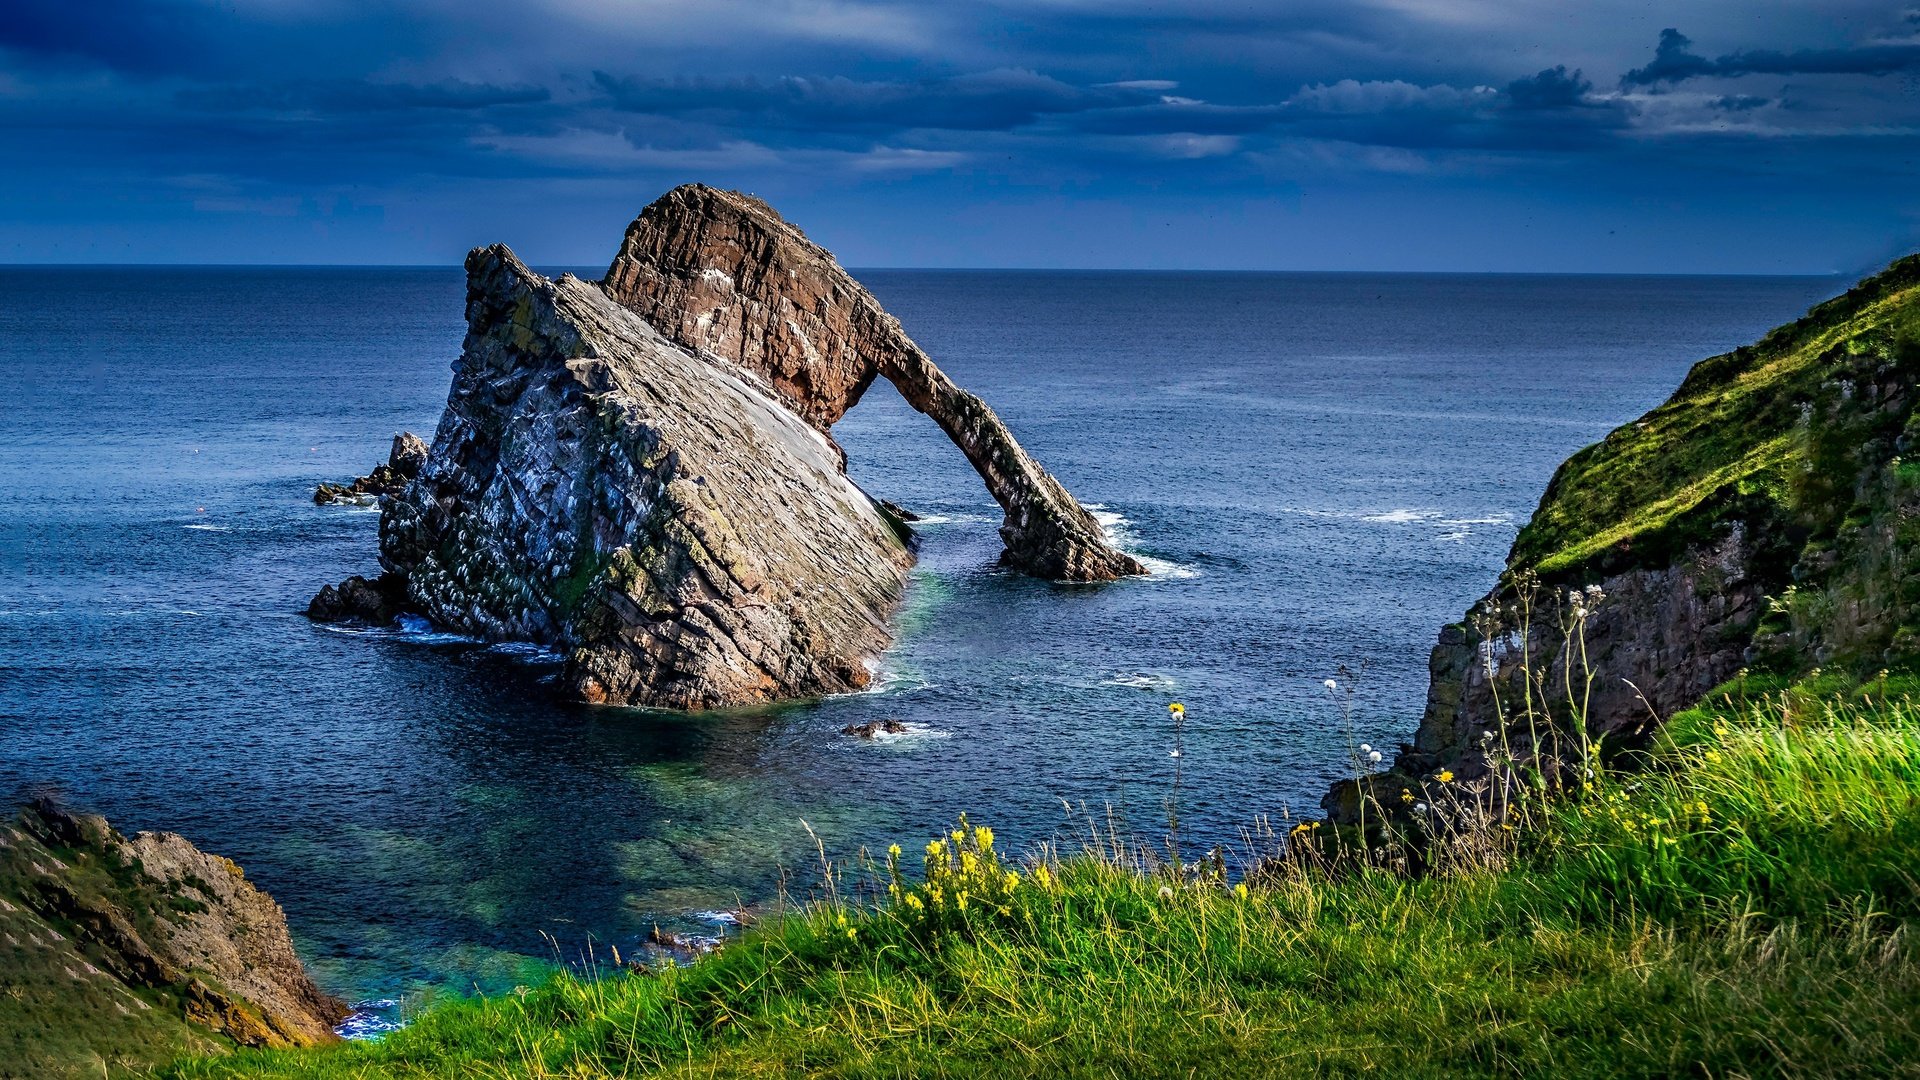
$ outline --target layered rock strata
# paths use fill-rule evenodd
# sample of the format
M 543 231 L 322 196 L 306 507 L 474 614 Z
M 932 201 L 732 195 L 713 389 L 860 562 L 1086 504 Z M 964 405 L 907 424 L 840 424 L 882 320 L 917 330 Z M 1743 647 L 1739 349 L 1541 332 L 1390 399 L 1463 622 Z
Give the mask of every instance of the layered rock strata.
M 229 860 L 203 852 L 177 834 L 144 832 L 126 838 L 97 816 L 73 814 L 41 801 L 0 827 L 0 1046 L 0 1076 L 100 1075 L 102 1068 L 159 1063 L 180 1052 L 234 1045 L 272 1047 L 303 1046 L 335 1041 L 333 1030 L 349 1010 L 314 984 L 296 956 L 281 909 Z
M 469 255 L 468 335 L 433 448 L 416 481 L 384 504 L 380 532 L 382 564 L 404 584 L 407 605 L 442 626 L 484 638 L 542 642 L 567 653 L 564 686 L 581 700 L 696 709 L 847 691 L 869 682 L 865 661 L 888 644 L 887 620 L 912 561 L 904 532 L 844 475 L 836 448 L 749 374 L 671 343 L 594 284 L 568 276 L 550 282 L 498 245 Z
M 698 185 L 678 187 L 645 209 L 630 227 L 603 283 L 608 294 L 640 315 L 668 338 L 692 350 L 724 359 L 758 375 L 800 416 L 823 433 L 857 403 L 877 376 L 890 381 L 913 408 L 933 419 L 962 451 L 1003 509 L 1004 562 L 1027 573 L 1054 580 L 1099 581 L 1146 573 L 1140 562 L 1110 545 L 1097 521 L 1055 479 L 1026 453 L 990 406 L 949 379 L 878 302 L 825 252 L 758 198 Z

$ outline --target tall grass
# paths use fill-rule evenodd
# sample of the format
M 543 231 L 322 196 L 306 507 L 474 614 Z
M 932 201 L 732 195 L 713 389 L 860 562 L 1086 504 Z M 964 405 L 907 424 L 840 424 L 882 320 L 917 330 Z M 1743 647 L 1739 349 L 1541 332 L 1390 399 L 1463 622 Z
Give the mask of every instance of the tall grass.
M 1005 857 L 989 830 L 968 823 L 910 853 L 896 849 L 844 872 L 832 899 L 807 906 L 684 968 L 569 973 L 525 994 L 439 1006 L 384 1042 L 316 1053 L 249 1053 L 176 1065 L 171 1077 L 294 1077 L 873 1076 L 1300 1076 L 1390 1069 L 1406 1075 L 1611 1076 L 1920 1076 L 1920 958 L 1913 949 L 1920 845 L 1920 707 L 1903 698 L 1768 693 L 1744 697 L 1730 687 L 1708 706 L 1677 718 L 1636 774 L 1595 779 L 1544 804 L 1529 830 L 1488 825 L 1500 859 L 1413 877 L 1339 854 L 1310 827 L 1289 854 L 1236 881 L 1216 864 L 1181 868 L 1107 834 L 1072 852 Z

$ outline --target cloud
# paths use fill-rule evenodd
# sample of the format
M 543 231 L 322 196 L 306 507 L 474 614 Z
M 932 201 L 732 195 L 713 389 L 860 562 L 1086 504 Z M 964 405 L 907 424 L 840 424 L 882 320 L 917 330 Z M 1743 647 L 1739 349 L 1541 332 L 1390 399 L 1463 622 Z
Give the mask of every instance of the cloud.
M 888 132 L 916 129 L 1008 132 L 1047 117 L 1159 101 L 1164 83 L 1156 80 L 1080 87 L 1027 70 L 994 70 L 939 79 L 916 81 L 859 81 L 843 77 L 715 80 L 704 79 L 670 80 L 616 77 L 603 71 L 594 73 L 594 83 L 616 110 L 799 130 Z
M 1673 27 L 1662 30 L 1652 62 L 1627 72 L 1621 79 L 1622 87 L 1651 86 L 1703 77 L 1736 77 L 1755 74 L 1794 75 L 1883 75 L 1920 67 L 1920 42 L 1880 42 L 1840 48 L 1795 51 L 1757 50 L 1732 53 L 1710 60 L 1691 52 L 1692 41 Z
M 426 84 L 381 83 L 352 80 L 311 80 L 259 85 L 230 85 L 184 89 L 175 98 L 185 108 L 215 111 L 334 112 L 341 113 L 415 109 L 476 110 L 496 106 L 547 102 L 553 97 L 547 88 L 533 85 L 504 86 L 449 80 Z
M 1574 108 L 1588 104 L 1586 99 L 1593 85 L 1583 78 L 1580 71 L 1576 70 L 1569 74 L 1563 65 L 1538 72 L 1535 76 L 1516 80 L 1508 84 L 1506 92 L 1510 104 L 1517 109 L 1539 111 Z

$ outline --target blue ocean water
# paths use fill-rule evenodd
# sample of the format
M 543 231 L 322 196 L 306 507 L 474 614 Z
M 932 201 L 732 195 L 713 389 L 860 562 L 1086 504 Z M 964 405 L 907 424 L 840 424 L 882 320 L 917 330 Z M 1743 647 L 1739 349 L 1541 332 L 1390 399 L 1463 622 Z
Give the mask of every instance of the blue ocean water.
M 875 692 L 773 709 L 687 717 L 556 703 L 538 659 L 427 635 L 353 635 L 313 626 L 298 614 L 317 587 L 374 567 L 376 513 L 311 504 L 313 484 L 365 473 L 401 428 L 431 435 L 462 335 L 463 280 L 455 269 L 338 269 L 0 268 L 0 627 L 0 797 L 51 791 L 131 828 L 169 828 L 238 861 L 283 903 L 304 955 L 327 987 L 354 999 L 513 985 L 541 958 L 597 940 L 629 949 L 648 929 L 759 901 L 815 872 L 814 833 L 831 856 L 897 841 L 911 849 L 963 811 L 1016 845 L 1069 833 L 1110 805 L 1146 837 L 1160 829 L 1172 766 L 1167 702 L 1188 705 L 1180 807 L 1188 850 L 1233 841 L 1259 817 L 1311 809 L 1359 740 L 1389 746 L 1413 730 L 1433 634 L 1486 589 L 1557 462 L 1669 394 L 1692 361 L 1751 339 L 1842 287 L 1835 279 L 871 271 L 859 275 L 957 380 L 987 398 L 1035 454 L 1157 570 L 1151 578 L 1088 588 L 1039 583 L 997 569 L 999 512 L 957 452 L 883 384 L 835 430 L 862 485 L 923 515 L 921 560 Z M 910 735 L 868 742 L 839 735 L 842 726 L 885 717 L 908 722 Z M 1322 688 L 1343 664 L 1355 674 L 1350 706 Z

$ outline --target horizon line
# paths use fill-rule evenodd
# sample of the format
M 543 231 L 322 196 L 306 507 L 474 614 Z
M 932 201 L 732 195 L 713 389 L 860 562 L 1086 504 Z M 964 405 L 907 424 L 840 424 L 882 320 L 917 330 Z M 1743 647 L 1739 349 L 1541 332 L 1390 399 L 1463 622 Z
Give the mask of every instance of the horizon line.
M 849 273 L 868 271 L 960 273 L 1038 273 L 1279 275 L 1296 274 L 1339 275 L 1595 277 L 1696 278 L 1835 278 L 1848 276 L 1849 271 L 1834 269 L 1793 273 L 1751 271 L 1546 270 L 1231 268 L 1181 267 L 1015 266 L 1002 267 L 907 265 L 846 266 Z M 0 262 L 0 270 L 158 269 L 170 270 L 462 270 L 462 263 L 410 263 L 178 262 Z M 528 265 L 572 271 L 600 264 L 560 263 L 531 260 Z M 1862 271 L 1862 277 L 1879 271 Z

